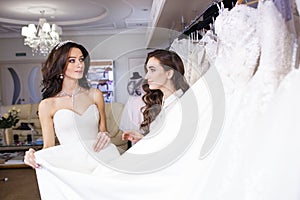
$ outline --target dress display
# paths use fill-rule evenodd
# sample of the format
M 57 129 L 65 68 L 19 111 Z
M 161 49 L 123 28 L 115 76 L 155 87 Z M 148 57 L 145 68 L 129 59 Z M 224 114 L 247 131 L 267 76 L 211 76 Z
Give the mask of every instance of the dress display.
M 274 95 L 274 99 L 269 103 L 268 107 L 262 116 L 258 118 L 254 126 L 249 128 L 249 134 L 240 141 L 243 146 L 241 151 L 244 156 L 248 158 L 243 160 L 238 171 L 241 177 L 236 177 L 236 182 L 244 182 L 245 186 L 244 195 L 251 199 L 291 199 L 295 200 L 300 198 L 300 194 L 299 190 L 300 184 L 300 160 L 297 155 L 300 150 L 299 146 L 300 132 L 300 127 L 298 121 L 300 115 L 300 111 L 298 105 L 300 98 L 297 91 L 300 89 L 300 74 L 298 69 L 293 69 L 281 82 L 278 89 Z
M 288 195 L 292 199 L 299 199 L 299 192 L 294 188 L 299 186 L 299 178 L 283 177 L 283 172 L 288 169 L 290 164 L 298 166 L 299 160 L 281 159 L 267 156 L 275 156 L 274 152 L 281 151 L 295 158 L 296 154 L 291 151 L 297 149 L 294 141 L 290 141 L 288 133 L 281 132 L 288 125 L 293 128 L 292 121 L 294 121 L 282 116 L 286 111 L 282 112 L 282 108 L 283 99 L 278 100 L 278 87 L 286 75 L 292 68 L 292 53 L 293 39 L 286 26 L 284 20 L 272 1 L 260 1 L 257 9 L 250 8 L 243 5 L 236 6 L 227 14 L 232 15 L 236 10 L 240 10 L 239 16 L 235 16 L 235 20 L 242 19 L 242 15 L 247 15 L 247 12 L 241 12 L 242 9 L 252 9 L 253 14 L 258 17 L 256 25 L 252 27 L 256 29 L 256 37 L 260 38 L 258 43 L 260 51 L 259 56 L 258 65 L 253 76 L 249 76 L 244 80 L 246 84 L 242 88 L 234 87 L 235 91 L 227 100 L 228 112 L 220 142 L 216 149 L 212 154 L 215 155 L 215 162 L 203 192 L 205 199 L 285 199 Z M 292 183 L 292 187 L 280 187 L 281 180 Z M 298 128 L 294 127 L 292 132 L 293 140 L 298 138 L 296 132 Z M 300 173 L 298 169 L 291 167 L 295 175 Z M 233 60 L 238 60 L 239 58 L 232 55 Z M 252 54 L 249 52 L 249 59 L 253 59 Z M 219 65 L 219 68 L 224 67 L 226 71 L 226 66 Z M 230 35 L 232 35 L 234 30 L 231 30 Z M 224 81 L 225 91 L 227 86 Z M 248 13 L 248 17 L 254 17 Z M 245 27 L 248 32 L 252 31 Z M 273 101 L 277 102 L 275 107 Z M 285 150 L 280 149 L 284 146 Z M 285 133 L 287 138 L 283 137 Z M 247 72 L 246 68 L 243 72 Z M 283 165 L 279 164 L 283 161 Z
M 252 77 L 259 63 L 258 62 L 260 54 L 259 33 L 257 29 L 258 15 L 257 9 L 242 4 L 236 6 L 229 11 L 228 9 L 221 11 L 215 22 L 215 29 L 218 39 L 218 50 L 215 62 L 215 66 L 219 72 L 222 80 L 225 86 L 224 88 L 226 97 L 228 98 L 235 93 L 235 91 L 244 87 Z
M 91 148 L 98 129 L 99 114 L 95 105 L 91 105 L 84 113 L 78 114 L 68 110 L 58 110 L 54 117 L 55 130 L 61 145 L 42 150 L 35 153 L 37 161 L 42 167 L 36 171 L 42 199 L 76 199 L 138 200 L 142 199 L 175 200 L 280 200 L 284 199 L 293 200 L 300 200 L 300 126 L 299 122 L 300 116 L 300 72 L 293 65 L 294 44 L 295 40 L 288 27 L 287 22 L 272 0 L 259 1 L 257 8 L 241 5 L 237 5 L 229 11 L 226 9 L 221 11 L 215 22 L 215 33 L 208 32 L 199 43 L 200 47 L 191 48 L 188 40 L 176 40 L 170 49 L 183 56 L 189 51 L 185 64 L 194 58 L 198 64 L 196 71 L 206 66 L 200 64 L 209 63 L 209 67 L 200 75 L 190 74 L 191 88 L 183 94 L 178 91 L 164 101 L 163 109 L 150 128 L 150 133 L 120 156 L 115 146 L 111 145 L 99 153 L 95 153 Z M 220 109 L 216 104 L 224 99 L 225 118 L 221 123 L 222 130 L 216 141 L 211 141 L 211 149 L 204 157 L 200 154 L 216 124 L 212 121 Z M 217 96 L 212 95 L 209 79 L 217 71 L 225 90 Z M 69 123 L 63 123 L 67 118 Z M 198 61 L 204 58 L 205 62 Z
M 120 129 L 124 131 L 133 130 L 139 131 L 141 122 L 143 121 L 143 117 L 141 109 L 145 105 L 142 99 L 143 92 L 142 85 L 144 80 L 142 76 L 140 76 L 138 72 L 133 72 L 133 76 L 129 79 L 127 86 L 127 90 L 129 95 L 126 103 L 124 107 L 120 123 Z
M 216 38 L 212 32 L 213 31 L 207 31 L 201 40 L 202 41 L 195 41 L 189 38 L 184 38 L 180 40 L 176 38 L 172 43 L 170 49 L 176 52 L 180 56 L 183 61 L 185 68 L 185 78 L 189 85 L 193 85 L 202 75 L 206 73 L 210 66 L 212 66 L 215 60 L 215 56 L 217 48 L 217 43 Z

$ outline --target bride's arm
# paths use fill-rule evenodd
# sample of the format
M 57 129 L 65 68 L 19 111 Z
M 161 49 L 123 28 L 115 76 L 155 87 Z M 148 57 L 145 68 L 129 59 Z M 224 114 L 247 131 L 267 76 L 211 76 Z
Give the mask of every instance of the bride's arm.
M 99 131 L 97 135 L 96 141 L 94 145 L 94 150 L 97 152 L 107 147 L 110 142 L 110 138 L 108 133 L 107 131 L 106 120 L 105 109 L 105 105 L 103 95 L 101 91 L 97 89 L 92 89 L 93 91 L 93 98 L 96 105 L 98 109 L 100 116 L 99 127 Z
M 39 107 L 39 118 L 41 125 L 44 145 L 43 146 L 44 149 L 55 145 L 55 139 L 53 121 L 51 113 L 51 109 L 48 109 L 52 107 L 53 107 L 48 100 L 44 100 L 40 102 Z M 35 162 L 35 155 L 34 157 L 35 150 L 31 147 L 25 154 L 24 159 L 24 163 L 32 167 L 33 168 L 38 168 L 39 166 L 40 165 Z
M 24 161 L 25 164 L 31 166 L 33 168 L 38 168 L 41 166 L 35 162 L 35 155 L 34 157 L 35 150 L 32 148 L 29 149 L 29 150 L 25 152 Z
M 94 101 L 97 106 L 100 116 L 99 126 L 99 130 L 102 132 L 107 132 L 106 118 L 105 111 L 105 105 L 103 95 L 101 91 L 97 89 L 94 89 Z
M 43 147 L 44 149 L 55 145 L 55 137 L 53 119 L 53 114 L 51 109 L 49 109 L 54 107 L 53 105 L 50 101 L 50 99 L 44 99 L 39 105 L 39 119 L 41 124 L 43 139 Z

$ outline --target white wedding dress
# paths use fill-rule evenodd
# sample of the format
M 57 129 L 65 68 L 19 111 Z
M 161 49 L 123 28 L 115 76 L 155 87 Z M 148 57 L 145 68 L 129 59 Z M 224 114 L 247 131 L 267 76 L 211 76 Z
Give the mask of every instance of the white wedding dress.
M 42 199 L 90 199 L 127 200 L 142 199 L 193 199 L 198 200 L 194 193 L 197 188 L 191 183 L 204 184 L 205 178 L 198 180 L 201 175 L 205 177 L 205 168 L 206 164 L 199 159 L 200 150 L 210 126 L 211 114 L 211 106 L 210 95 L 204 80 L 200 80 L 180 98 L 173 95 L 166 99 L 164 103 L 164 109 L 158 117 L 155 127 L 151 127 L 151 132 L 120 157 L 115 152 L 114 145 L 97 154 L 93 153 L 90 147 L 93 135 L 84 136 L 80 133 L 95 132 L 97 117 L 96 106 L 90 106 L 84 114 L 79 115 L 67 110 L 60 110 L 55 114 L 54 121 L 58 137 L 62 145 L 35 152 L 37 162 L 41 164 L 41 168 L 36 170 L 38 182 Z
M 300 159 L 298 155 L 300 151 L 300 127 L 299 122 L 300 114 L 300 110 L 298 105 L 300 101 L 300 96 L 298 91 L 300 90 L 300 73 L 298 69 L 293 69 L 283 80 L 274 95 L 274 99 L 269 104 L 263 115 L 256 119 L 255 126 L 250 127 L 246 134 L 240 142 L 243 146 L 240 150 L 245 159 L 243 159 L 237 172 L 238 176 L 235 177 L 235 183 L 244 185 L 243 191 L 238 192 L 249 199 L 253 199 L 264 200 L 268 199 L 273 200 L 279 200 L 283 199 L 296 200 L 300 199 Z
M 300 152 L 300 128 L 299 124 L 300 112 L 298 104 L 300 100 L 300 74 L 298 70 L 293 70 L 287 75 L 291 67 L 291 48 L 289 35 L 272 1 L 260 1 L 258 10 L 242 5 L 236 6 L 230 12 L 225 11 L 216 22 L 216 30 L 220 31 L 218 37 L 222 38 L 219 51 L 216 60 L 216 67 L 210 67 L 204 76 L 197 81 L 181 98 L 173 97 L 165 102 L 165 107 L 148 137 L 144 138 L 120 157 L 113 145 L 99 153 L 94 153 L 91 148 L 96 129 L 96 123 L 98 114 L 95 106 L 90 106 L 84 114 L 78 115 L 68 110 L 60 110 L 55 116 L 55 127 L 60 141 L 62 145 L 36 152 L 36 158 L 42 167 L 36 171 L 42 199 L 76 199 L 133 200 L 147 199 L 169 200 L 214 200 L 218 199 L 243 200 L 300 200 L 300 161 L 298 153 Z M 216 103 L 223 100 L 207 88 L 215 84 L 211 79 L 215 69 L 219 71 L 225 90 L 227 111 L 222 133 L 213 140 L 208 140 L 218 124 L 213 121 L 221 107 Z M 203 147 L 209 147 L 203 155 Z M 229 44 L 237 45 L 239 51 Z M 66 126 L 66 118 L 71 126 Z M 244 50 L 243 41 L 247 51 Z M 230 65 L 232 60 L 235 65 Z
M 254 68 L 254 76 L 249 76 L 253 68 L 244 64 L 233 67 L 244 67 L 240 69 L 228 68 L 220 62 L 216 64 L 223 77 L 225 71 L 228 77 L 223 78 L 227 101 L 229 109 L 220 141 L 214 152 L 214 163 L 204 189 L 200 191 L 203 199 L 260 200 L 299 199 L 299 161 L 297 154 L 299 150 L 299 128 L 297 128 L 295 117 L 300 115 L 297 108 L 290 119 L 292 107 L 296 107 L 295 101 L 289 101 L 299 86 L 294 86 L 285 94 L 278 95 L 277 90 L 279 85 L 291 68 L 293 40 L 281 15 L 272 1 L 260 1 L 257 10 L 243 5 L 234 7 L 225 17 L 227 22 L 238 21 L 245 17 L 249 18 L 248 22 L 255 22 L 250 28 L 248 24 L 239 23 L 237 27 L 229 32 L 222 32 L 228 36 L 226 42 L 233 40 L 239 42 L 250 33 L 254 33 L 253 37 L 258 38 L 260 51 L 257 70 Z M 253 59 L 253 52 L 256 56 L 257 43 L 252 50 L 250 37 L 250 43 L 246 42 L 249 51 L 247 59 L 243 57 L 236 57 L 237 54 L 232 54 L 233 64 Z M 235 79 L 236 72 L 243 73 L 248 76 L 239 76 Z M 233 35 L 240 35 L 241 39 L 237 40 Z M 239 83 L 236 87 L 231 80 Z M 216 26 L 220 23 L 216 19 Z

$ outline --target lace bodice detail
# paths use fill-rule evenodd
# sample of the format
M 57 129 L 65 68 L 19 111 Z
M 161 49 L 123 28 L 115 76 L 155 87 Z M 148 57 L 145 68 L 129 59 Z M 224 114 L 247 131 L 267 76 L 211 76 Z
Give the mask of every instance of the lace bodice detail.
M 258 6 L 259 16 L 258 30 L 260 31 L 260 39 L 261 47 L 262 55 L 261 53 L 260 63 L 257 74 L 263 73 L 267 73 L 273 76 L 279 81 L 290 71 L 292 62 L 293 46 L 293 40 L 292 36 L 289 32 L 287 25 L 282 15 L 278 10 L 272 1 L 267 1 L 263 2 L 260 2 Z
M 216 19 L 215 24 L 215 29 L 218 39 L 218 50 L 215 64 L 217 69 L 219 72 L 225 87 L 224 86 L 226 94 L 232 94 L 236 88 L 244 86 L 252 76 L 257 66 L 260 53 L 259 39 L 256 26 L 258 18 L 257 11 L 256 9 L 243 5 L 237 5 L 229 11 L 228 9 L 223 10 Z
M 252 94 L 251 97 L 247 94 L 244 99 L 247 104 L 250 102 L 256 102 L 258 98 L 260 102 L 256 104 L 259 112 L 263 112 L 266 108 L 267 104 L 271 101 L 274 93 L 278 87 L 281 81 L 291 69 L 292 65 L 293 49 L 293 40 L 292 36 L 289 32 L 287 25 L 284 19 L 272 1 L 265 1 L 259 3 L 258 8 L 259 16 L 260 20 L 258 22 L 258 30 L 260 30 L 260 34 L 261 54 L 259 62 L 259 66 L 253 78 L 249 84 L 248 89 L 248 93 Z
M 268 177 L 269 169 L 256 167 L 251 176 L 247 175 L 249 171 L 248 165 L 253 164 L 245 161 L 249 158 L 248 154 L 256 156 L 255 142 L 254 141 L 261 138 L 267 131 L 261 133 L 257 127 L 259 121 L 270 107 L 270 101 L 274 98 L 274 94 L 282 78 L 290 71 L 292 59 L 292 50 L 293 44 L 285 22 L 282 16 L 272 1 L 260 1 L 257 9 L 252 8 L 245 5 L 237 5 L 230 11 L 224 11 L 216 21 L 216 30 L 219 40 L 219 50 L 216 62 L 216 66 L 220 73 L 224 85 L 225 91 L 230 98 L 226 105 L 229 107 L 220 144 L 220 150 L 215 167 L 216 169 L 211 178 L 213 181 L 217 177 L 219 181 L 217 196 L 221 199 L 245 199 L 243 195 L 248 196 L 248 199 L 267 199 L 259 197 L 261 193 L 264 193 L 265 184 L 259 184 L 263 177 Z M 241 181 L 240 177 L 243 172 L 245 175 Z M 235 93 L 230 97 L 229 92 Z M 253 143 L 248 141 L 254 138 Z M 244 82 L 244 87 L 239 89 Z M 230 187 L 236 183 L 236 187 Z M 255 75 L 250 76 L 251 72 Z

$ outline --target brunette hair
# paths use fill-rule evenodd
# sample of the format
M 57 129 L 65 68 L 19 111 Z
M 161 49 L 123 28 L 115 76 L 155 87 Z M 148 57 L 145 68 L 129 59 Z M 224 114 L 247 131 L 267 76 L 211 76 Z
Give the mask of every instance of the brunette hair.
M 84 88 L 89 88 L 89 85 L 86 76 L 87 75 L 90 63 L 90 59 L 88 51 L 83 46 L 72 41 L 66 41 L 58 44 L 53 48 L 48 56 L 46 61 L 42 68 L 42 74 L 43 78 L 42 83 L 42 97 L 43 99 L 57 95 L 61 91 L 63 79 L 59 78 L 65 72 L 67 65 L 69 53 L 72 48 L 76 48 L 80 49 L 83 55 L 85 67 L 84 68 L 83 77 L 79 81 L 79 85 Z
M 184 65 L 180 57 L 174 52 L 169 50 L 158 49 L 148 53 L 145 63 L 145 71 L 147 74 L 147 70 L 146 66 L 148 61 L 151 57 L 158 59 L 164 70 L 174 70 L 174 73 L 171 79 L 173 82 L 176 90 L 181 89 L 184 93 L 190 88 L 184 76 Z M 139 128 L 143 131 L 144 135 L 148 134 L 151 122 L 153 122 L 160 112 L 162 107 L 163 98 L 163 94 L 161 90 L 157 89 L 158 90 L 151 90 L 146 82 L 142 85 L 145 92 L 142 98 L 145 104 L 145 106 L 141 109 L 143 113 L 143 120 Z

